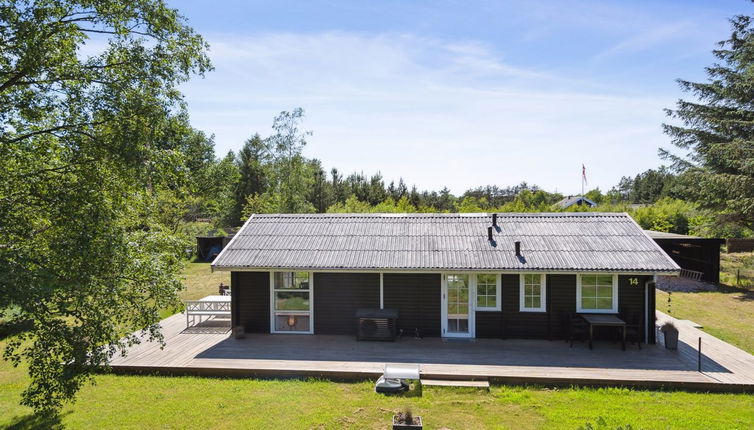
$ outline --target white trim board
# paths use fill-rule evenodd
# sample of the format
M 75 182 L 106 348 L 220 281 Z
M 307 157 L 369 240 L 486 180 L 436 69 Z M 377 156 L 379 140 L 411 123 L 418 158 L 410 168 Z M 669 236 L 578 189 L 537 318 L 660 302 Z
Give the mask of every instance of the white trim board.
M 515 274 L 528 273 L 537 273 L 557 275 L 560 274 L 566 275 L 589 274 L 610 274 L 644 276 L 678 276 L 678 272 L 646 271 L 616 271 L 606 270 L 596 271 L 592 269 L 582 271 L 566 270 L 540 269 L 533 270 L 523 269 L 518 270 L 508 269 L 504 270 L 486 269 L 404 269 L 389 269 L 381 268 L 359 269 L 339 269 L 315 268 L 299 267 L 301 268 L 289 267 L 215 267 L 214 270 L 219 271 L 254 272 L 308 271 L 314 273 L 376 273 L 419 274 L 465 273 Z

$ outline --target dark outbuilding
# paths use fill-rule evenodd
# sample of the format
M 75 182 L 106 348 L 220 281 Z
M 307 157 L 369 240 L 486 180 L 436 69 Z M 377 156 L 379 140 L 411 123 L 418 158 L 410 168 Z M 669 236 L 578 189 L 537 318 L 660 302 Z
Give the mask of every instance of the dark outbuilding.
M 709 238 L 704 238 L 665 232 L 647 231 L 648 235 L 683 269 L 689 270 L 702 273 L 701 280 L 715 284 L 719 283 L 721 245 L 725 243 L 725 239 Z

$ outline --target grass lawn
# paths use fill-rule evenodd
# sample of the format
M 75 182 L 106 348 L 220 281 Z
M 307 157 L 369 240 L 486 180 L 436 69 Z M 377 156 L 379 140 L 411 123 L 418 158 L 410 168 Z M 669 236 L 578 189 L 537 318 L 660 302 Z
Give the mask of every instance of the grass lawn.
M 230 285 L 230 272 L 222 272 L 218 271 L 211 273 L 210 263 L 198 262 L 191 262 L 187 264 L 183 274 L 185 290 L 181 294 L 181 298 L 185 300 L 197 300 L 209 295 L 218 294 L 218 287 L 221 282 L 226 285 Z
M 746 287 L 739 287 L 722 285 L 718 291 L 692 293 L 672 292 L 671 316 L 681 319 L 689 319 L 704 326 L 703 330 L 754 355 L 754 285 Z M 735 274 L 738 269 L 743 273 L 754 273 L 754 254 L 748 253 L 729 254 L 723 253 L 721 257 L 721 282 L 735 284 Z M 657 309 L 668 314 L 667 293 L 657 290 Z
M 86 386 L 73 406 L 66 408 L 59 423 L 35 417 L 28 409 L 18 406 L 18 397 L 26 378 L 19 369 L 11 369 L 4 362 L 0 375 L 0 426 L 14 428 L 52 427 L 61 424 L 68 428 L 210 428 L 218 429 L 263 428 L 386 429 L 393 413 L 407 406 L 424 418 L 426 428 L 575 429 L 590 423 L 597 428 L 611 429 L 630 424 L 635 429 L 745 429 L 754 423 L 754 396 L 741 394 L 709 394 L 678 392 L 636 391 L 624 389 L 554 389 L 493 386 L 489 393 L 474 390 L 432 387 L 424 389 L 421 397 L 391 397 L 375 394 L 371 382 L 341 383 L 322 381 L 231 379 L 180 377 L 103 375 L 98 377 L 96 385 Z
M 754 292 L 745 290 L 722 287 L 720 291 L 691 293 L 672 292 L 671 315 L 676 318 L 691 320 L 702 325 L 703 330 L 754 355 Z M 668 314 L 667 301 L 667 293 L 657 290 L 657 309 Z

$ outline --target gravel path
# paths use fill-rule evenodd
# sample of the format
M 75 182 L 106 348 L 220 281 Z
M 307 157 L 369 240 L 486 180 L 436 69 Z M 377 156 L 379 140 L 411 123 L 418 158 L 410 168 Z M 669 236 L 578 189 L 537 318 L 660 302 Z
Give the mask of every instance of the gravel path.
M 678 276 L 656 276 L 656 288 L 663 291 L 680 292 L 688 292 L 711 291 L 717 290 L 717 286 L 714 284 L 706 282 Z

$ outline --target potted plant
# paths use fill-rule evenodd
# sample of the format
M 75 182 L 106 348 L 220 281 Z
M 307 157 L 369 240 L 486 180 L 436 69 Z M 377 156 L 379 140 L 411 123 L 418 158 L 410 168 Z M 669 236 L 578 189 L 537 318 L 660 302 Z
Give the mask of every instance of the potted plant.
M 399 412 L 393 416 L 393 430 L 412 429 L 423 429 L 423 425 L 422 420 L 420 416 L 413 416 L 412 412 L 409 408 L 405 408 L 404 412 Z
M 678 347 L 678 342 L 679 332 L 676 326 L 672 322 L 668 321 L 661 326 L 660 331 L 663 333 L 665 346 L 668 349 L 676 350 Z

